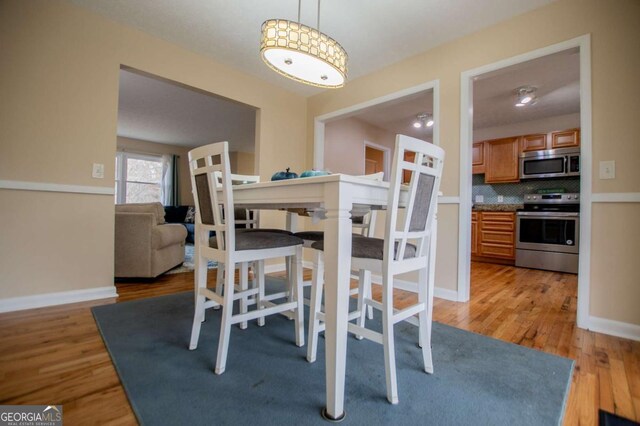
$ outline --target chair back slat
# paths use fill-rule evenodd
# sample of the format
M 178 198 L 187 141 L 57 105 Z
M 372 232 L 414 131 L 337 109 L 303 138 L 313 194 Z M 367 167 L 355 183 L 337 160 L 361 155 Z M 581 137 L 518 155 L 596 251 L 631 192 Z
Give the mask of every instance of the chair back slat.
M 385 230 L 385 240 L 384 257 L 398 262 L 405 258 L 407 243 L 415 244 L 417 248 L 415 257 L 422 257 L 426 255 L 431 228 L 437 207 L 437 194 L 439 189 L 444 157 L 444 150 L 434 145 L 417 139 L 402 135 L 397 135 L 390 186 L 387 218 Z M 407 191 L 407 203 L 403 211 L 404 215 L 400 215 L 398 210 L 401 194 L 403 190 Z M 406 187 L 402 183 L 402 178 L 408 174 L 411 176 Z M 413 160 L 408 160 L 411 156 L 404 157 L 406 152 L 414 153 Z
M 196 208 L 196 222 L 197 244 L 202 244 L 208 246 L 208 232 L 201 229 L 201 225 L 213 225 L 217 228 L 216 234 L 217 246 L 219 250 L 224 250 L 228 247 L 235 247 L 235 232 L 227 232 L 234 229 L 235 225 L 233 214 L 225 216 L 223 212 L 234 211 L 233 196 L 231 185 L 228 149 L 228 142 L 220 142 L 193 149 L 188 154 L 189 167 L 191 175 L 193 196 Z

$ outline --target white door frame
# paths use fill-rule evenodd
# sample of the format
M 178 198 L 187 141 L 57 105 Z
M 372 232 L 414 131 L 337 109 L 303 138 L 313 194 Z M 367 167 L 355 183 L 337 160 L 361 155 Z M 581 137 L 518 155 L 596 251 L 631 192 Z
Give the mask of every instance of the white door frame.
M 313 168 L 319 170 L 324 169 L 324 152 L 325 122 L 340 118 L 346 118 L 362 110 L 382 103 L 411 95 L 426 90 L 433 89 L 433 118 L 434 122 L 433 131 L 433 143 L 439 146 L 439 80 L 434 80 L 402 90 L 332 112 L 318 116 L 314 118 L 314 147 Z
M 366 170 L 366 148 L 370 147 L 383 152 L 383 169 L 384 175 L 383 180 L 388 181 L 390 173 L 390 164 L 391 150 L 389 147 L 364 140 L 363 147 L 363 170 Z
M 590 34 L 579 37 L 467 71 L 461 73 L 460 138 L 460 194 L 458 272 L 458 301 L 468 301 L 470 297 L 470 277 L 471 225 L 470 221 L 472 205 L 472 161 L 471 154 L 473 130 L 473 78 L 482 74 L 573 48 L 579 48 L 580 60 L 580 116 L 581 138 L 581 174 L 580 179 L 581 195 L 580 229 L 577 322 L 579 328 L 589 328 L 591 222 L 592 184 L 592 119 Z

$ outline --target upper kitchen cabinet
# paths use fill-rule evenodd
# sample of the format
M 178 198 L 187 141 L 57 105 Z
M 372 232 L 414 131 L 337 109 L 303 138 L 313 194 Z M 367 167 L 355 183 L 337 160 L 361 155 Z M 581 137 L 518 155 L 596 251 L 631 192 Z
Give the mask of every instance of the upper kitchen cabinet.
M 484 143 L 485 167 L 485 183 L 496 183 L 519 182 L 518 164 L 519 146 L 519 137 L 508 138 L 486 141 Z
M 525 152 L 565 148 L 580 147 L 580 128 L 566 130 L 550 132 L 546 134 L 534 134 L 521 136 L 520 143 L 520 148 L 521 152 Z
M 484 146 L 484 142 L 474 142 L 472 148 L 472 174 L 481 174 L 485 173 L 485 163 Z
M 571 129 L 566 131 L 550 132 L 550 149 L 576 147 L 580 146 L 580 129 Z
M 547 145 L 547 134 L 534 134 L 532 135 L 526 135 L 521 137 L 520 144 L 521 152 L 526 152 L 540 150 L 545 150 Z

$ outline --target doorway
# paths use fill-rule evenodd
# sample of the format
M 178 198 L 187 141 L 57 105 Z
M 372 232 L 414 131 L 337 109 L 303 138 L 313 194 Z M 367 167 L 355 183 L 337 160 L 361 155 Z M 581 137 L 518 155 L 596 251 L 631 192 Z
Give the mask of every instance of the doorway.
M 473 164 L 474 124 L 474 85 L 484 74 L 495 73 L 527 62 L 573 50 L 577 51 L 579 68 L 578 90 L 580 95 L 578 116 L 580 133 L 581 172 L 579 182 L 581 206 L 580 210 L 579 253 L 577 303 L 577 325 L 582 328 L 588 328 L 590 239 L 591 217 L 591 100 L 590 55 L 590 37 L 586 35 L 581 37 L 471 70 L 463 72 L 461 76 L 461 122 L 460 181 L 460 205 L 459 220 L 460 238 L 458 262 L 458 300 L 467 302 L 470 298 L 470 263 L 472 223 L 471 222 L 473 200 Z M 502 169 L 505 174 L 513 170 Z M 503 145 L 500 151 L 505 152 Z
M 364 148 L 365 152 L 364 157 L 365 164 L 364 168 L 365 174 L 373 174 L 383 172 L 384 174 L 384 180 L 388 180 L 389 176 L 390 148 L 364 140 Z

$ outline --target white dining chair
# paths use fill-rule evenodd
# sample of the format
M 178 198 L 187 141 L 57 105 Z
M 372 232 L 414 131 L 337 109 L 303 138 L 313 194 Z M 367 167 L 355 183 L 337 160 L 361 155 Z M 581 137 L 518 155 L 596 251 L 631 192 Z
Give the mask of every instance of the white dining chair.
M 222 317 L 215 369 L 216 375 L 225 372 L 231 325 L 265 317 L 277 313 L 287 313 L 294 318 L 295 341 L 297 346 L 304 346 L 302 287 L 302 240 L 287 233 L 256 231 L 249 229 L 236 230 L 234 213 L 225 216 L 223 212 L 234 212 L 233 192 L 227 142 L 220 142 L 193 149 L 188 154 L 193 194 L 196 208 L 195 245 L 195 282 L 196 298 L 194 318 L 189 348 L 194 351 L 197 347 L 201 326 L 207 308 L 221 306 Z M 236 265 L 255 261 L 256 269 L 256 288 L 242 288 L 236 292 L 233 273 L 224 274 L 222 296 L 207 286 L 207 265 L 209 259 L 225 265 L 226 271 L 235 271 Z M 292 270 L 289 276 L 288 298 L 279 304 L 277 299 L 265 300 L 265 281 L 264 260 L 278 257 L 292 258 Z M 250 311 L 241 303 L 239 314 L 233 314 L 234 300 L 246 301 L 251 296 L 255 301 L 255 309 Z M 209 237 L 210 230 L 215 232 L 214 237 Z
M 403 320 L 419 326 L 419 341 L 422 351 L 425 372 L 433 374 L 433 364 L 431 350 L 431 333 L 434 283 L 432 278 L 435 255 L 434 251 L 435 241 L 431 241 L 445 151 L 435 145 L 403 135 L 397 135 L 388 200 L 384 239 L 356 236 L 352 240 L 352 269 L 360 270 L 358 310 L 349 314 L 349 320 L 357 319 L 357 323 L 348 323 L 348 331 L 360 337 L 382 344 L 384 348 L 387 398 L 392 404 L 398 403 L 398 394 L 395 361 L 394 336 L 394 325 Z M 319 335 L 324 328 L 324 315 L 321 310 L 323 263 L 324 242 L 320 241 L 311 245 L 317 250 L 316 262 L 318 266 L 312 285 L 307 358 L 309 362 L 315 362 Z M 394 309 L 393 302 L 394 276 L 414 271 L 418 272 L 418 303 L 400 310 Z M 382 333 L 366 328 L 364 310 L 369 305 L 382 312 Z M 382 303 L 372 299 L 366 289 L 370 285 L 371 273 L 380 274 L 382 278 Z M 407 191 L 406 207 L 401 215 L 398 209 L 402 191 Z M 402 175 L 406 171 L 412 175 L 407 186 L 402 185 Z M 405 152 L 415 152 L 413 161 L 405 160 Z

